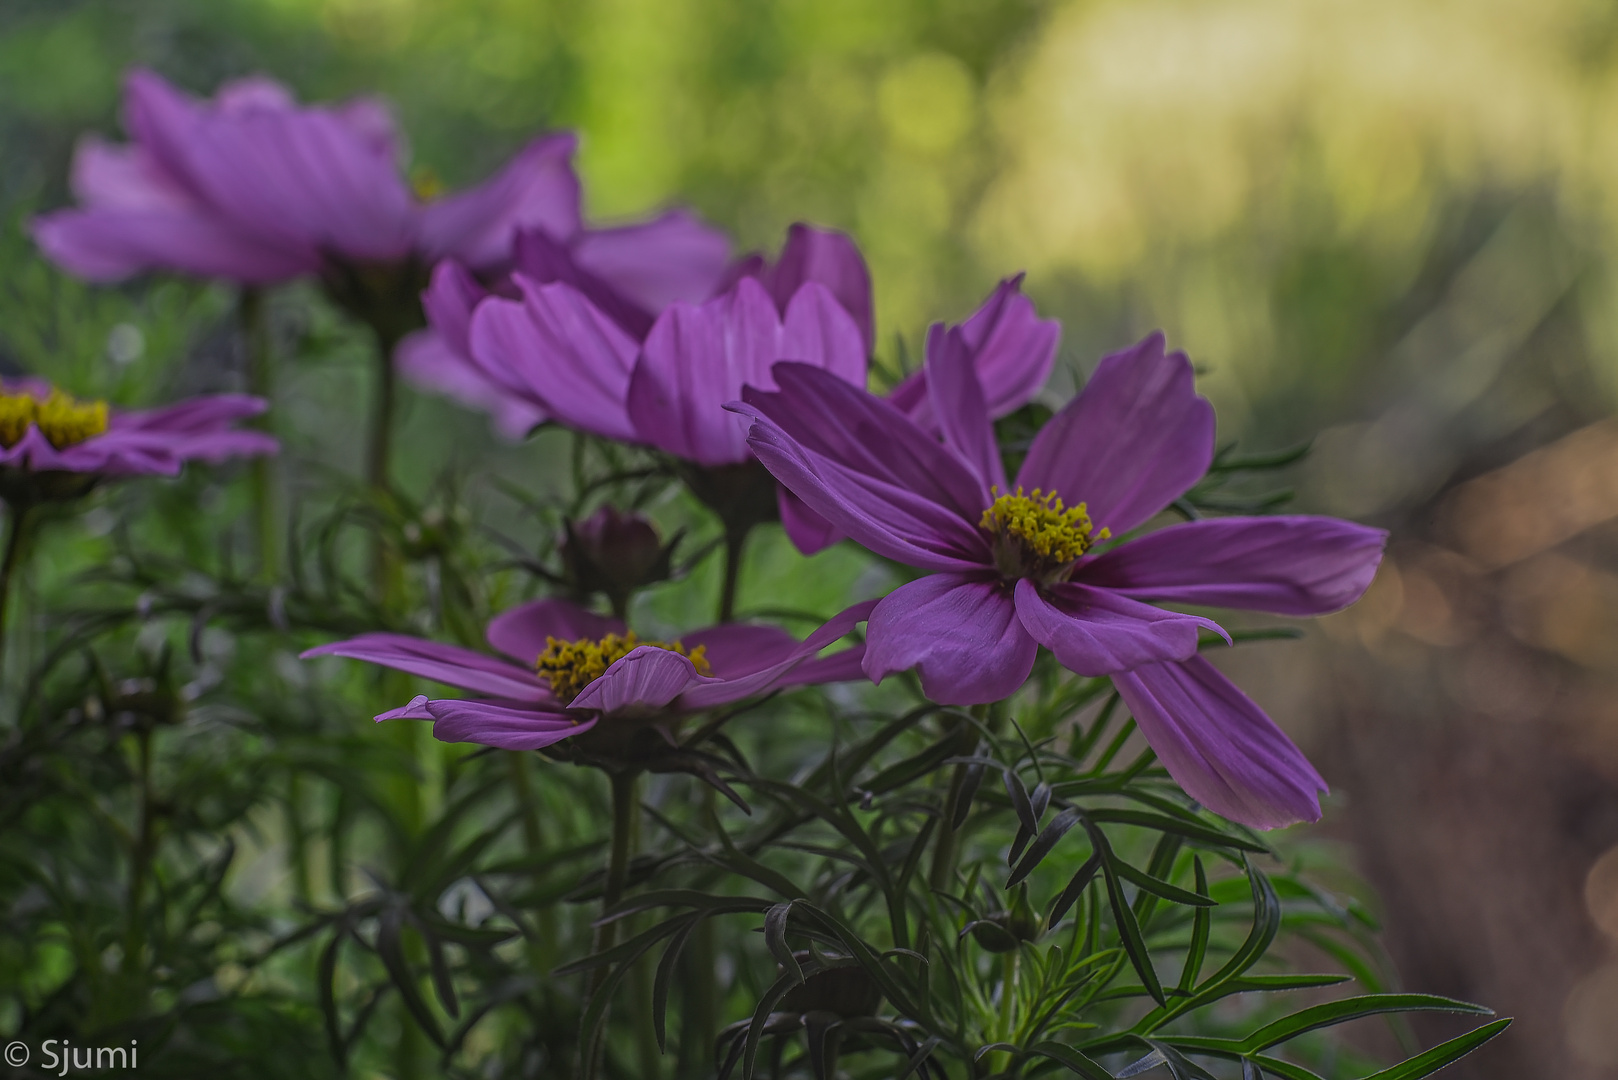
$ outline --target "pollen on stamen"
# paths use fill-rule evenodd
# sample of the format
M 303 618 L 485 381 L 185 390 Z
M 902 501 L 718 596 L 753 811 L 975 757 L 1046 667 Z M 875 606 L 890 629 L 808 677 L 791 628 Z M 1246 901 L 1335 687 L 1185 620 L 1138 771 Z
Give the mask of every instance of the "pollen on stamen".
M 1061 566 L 1072 562 L 1089 550 L 1095 543 L 1110 537 L 1109 529 L 1094 530 L 1084 502 L 1067 507 L 1056 492 L 1036 488 L 1026 495 L 1020 485 L 1014 494 L 1000 494 L 998 487 L 990 489 L 996 500 L 982 514 L 979 525 L 998 537 L 1014 541 L 1039 563 L 1047 567 Z
M 10 448 L 22 440 L 30 426 L 35 426 L 58 451 L 105 433 L 108 426 L 108 407 L 105 401 L 81 401 L 54 389 L 48 398 L 41 400 L 26 392 L 15 394 L 0 393 L 0 445 Z
M 649 646 L 677 653 L 688 658 L 700 675 L 711 675 L 711 668 L 706 658 L 706 645 L 688 649 L 679 641 L 640 640 L 632 630 L 622 635 L 610 634 L 599 640 L 584 638 L 568 642 L 548 635 L 546 649 L 536 658 L 536 669 L 549 683 L 553 694 L 564 704 L 569 703 L 614 663 L 638 647 Z

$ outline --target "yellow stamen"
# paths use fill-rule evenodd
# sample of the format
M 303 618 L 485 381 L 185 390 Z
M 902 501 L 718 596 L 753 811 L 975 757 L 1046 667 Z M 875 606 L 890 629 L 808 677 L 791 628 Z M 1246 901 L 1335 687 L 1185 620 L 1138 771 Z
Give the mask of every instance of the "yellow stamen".
M 1055 492 L 1036 489 L 1028 496 L 1019 485 L 1015 494 L 1000 494 L 997 487 L 991 490 L 996 497 L 992 505 L 983 512 L 979 525 L 1002 541 L 1013 541 L 1025 557 L 1030 557 L 1039 566 L 1021 568 L 1028 570 L 1060 568 L 1079 558 L 1097 542 L 1111 537 L 1108 528 L 1095 533 L 1084 502 L 1067 508 Z
M 425 165 L 418 165 L 411 171 L 410 178 L 411 189 L 419 201 L 428 202 L 437 198 L 445 192 L 446 186 L 435 172 Z
M 55 448 L 63 449 L 104 433 L 108 425 L 108 407 L 105 401 L 80 401 L 60 391 L 52 390 L 50 396 L 42 401 L 27 393 L 11 394 L 0 392 L 0 445 L 10 448 L 20 442 L 30 426 L 36 426 Z
M 603 674 L 616 661 L 638 647 L 649 646 L 674 652 L 689 658 L 699 675 L 711 675 L 711 668 L 706 659 L 706 646 L 699 646 L 688 651 L 681 642 L 643 641 L 632 630 L 623 635 L 610 634 L 596 642 L 588 638 L 565 642 L 552 636 L 547 636 L 547 647 L 537 658 L 536 667 L 540 675 L 549 681 L 553 694 L 564 704 L 571 702 L 588 685 Z

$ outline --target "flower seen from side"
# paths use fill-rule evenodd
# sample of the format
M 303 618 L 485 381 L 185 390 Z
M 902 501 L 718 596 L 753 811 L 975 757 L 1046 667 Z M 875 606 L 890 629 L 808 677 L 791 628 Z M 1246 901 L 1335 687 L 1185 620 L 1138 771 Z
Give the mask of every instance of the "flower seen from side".
M 104 401 L 79 400 L 37 378 L 19 378 L 0 382 L 0 497 L 25 502 L 82 493 L 101 478 L 147 474 L 176 475 L 187 460 L 218 461 L 232 457 L 272 454 L 278 450 L 276 439 L 262 432 L 236 428 L 237 422 L 264 413 L 267 404 L 260 398 L 236 394 L 204 396 L 149 410 L 114 410 Z
M 711 626 L 668 641 L 642 641 L 618 619 L 594 614 L 566 600 L 553 599 L 530 602 L 496 617 L 487 628 L 487 641 L 499 656 L 398 634 L 372 633 L 308 650 L 304 658 L 332 655 L 367 661 L 472 692 L 480 697 L 418 698 L 403 706 L 376 716 L 377 720 L 420 719 L 433 721 L 435 737 L 444 742 L 469 742 L 515 750 L 538 749 L 588 735 L 576 753 L 586 760 L 621 760 L 634 750 L 634 736 L 651 729 L 667 744 L 683 716 L 782 688 L 862 678 L 862 644 L 822 657 L 817 654 L 850 632 L 871 611 L 871 601 L 847 609 L 801 641 L 775 627 L 734 623 Z

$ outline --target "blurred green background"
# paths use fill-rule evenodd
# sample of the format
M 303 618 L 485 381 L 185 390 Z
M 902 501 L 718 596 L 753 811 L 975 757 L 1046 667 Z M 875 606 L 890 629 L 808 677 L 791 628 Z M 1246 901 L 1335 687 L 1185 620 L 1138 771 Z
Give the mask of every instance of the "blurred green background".
M 880 355 L 894 361 L 933 318 L 963 318 L 1001 276 L 1023 269 L 1040 308 L 1065 324 L 1060 394 L 1103 353 L 1160 326 L 1201 365 L 1225 438 L 1268 449 L 1321 435 L 1298 479 L 1303 506 L 1388 525 L 1396 534 L 1388 566 L 1368 601 L 1305 642 L 1240 657 L 1242 680 L 1313 753 L 1338 791 L 1324 829 L 1348 841 L 1385 900 L 1389 945 L 1410 987 L 1480 1000 L 1520 1017 L 1499 1051 L 1454 1067 L 1455 1076 L 1618 1077 L 1618 969 L 1609 932 L 1618 929 L 1618 797 L 1618 461 L 1606 422 L 1618 396 L 1618 4 L 1593 0 L 1139 0 L 600 0 L 586 5 L 509 0 L 8 0 L 0 5 L 0 348 L 8 360 L 129 401 L 159 397 L 147 365 L 191 389 L 231 386 L 237 361 L 220 343 L 232 298 L 175 282 L 83 291 L 38 266 L 14 223 L 30 211 L 64 203 L 72 143 L 86 129 L 116 135 L 120 74 L 141 63 L 202 94 L 230 76 L 267 71 L 312 100 L 379 92 L 397 108 L 416 167 L 456 186 L 478 180 L 539 129 L 577 127 L 590 216 L 605 222 L 684 202 L 733 231 L 741 247 L 773 247 L 798 218 L 853 232 L 874 269 Z M 364 375 L 354 332 L 318 306 L 288 333 L 350 363 L 286 373 L 278 425 L 293 453 L 350 469 L 358 445 L 335 411 Z M 562 444 L 548 435 L 518 449 L 496 445 L 479 418 L 421 397 L 410 402 L 401 477 L 421 491 L 448 463 L 480 461 L 542 489 Z

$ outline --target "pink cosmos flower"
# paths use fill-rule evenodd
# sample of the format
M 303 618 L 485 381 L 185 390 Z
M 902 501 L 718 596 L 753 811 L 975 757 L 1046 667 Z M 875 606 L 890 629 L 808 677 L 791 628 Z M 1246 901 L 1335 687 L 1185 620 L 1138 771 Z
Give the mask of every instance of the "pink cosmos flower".
M 1303 516 L 1207 519 L 1162 528 L 1095 553 L 1092 547 L 1140 528 L 1203 477 L 1213 457 L 1214 416 L 1211 406 L 1195 393 L 1191 365 L 1182 353 L 1166 354 L 1161 334 L 1104 359 L 1082 391 L 1040 431 L 1013 485 L 1008 483 L 964 333 L 952 330 L 928 361 L 926 395 L 941 439 L 886 402 L 801 363 L 776 366 L 777 391 L 749 388 L 733 409 L 753 420 L 748 443 L 773 475 L 833 526 L 876 553 L 929 572 L 882 599 L 870 615 L 864 669 L 875 680 L 914 667 L 929 698 L 950 705 L 1004 700 L 1025 683 L 1041 645 L 1078 675 L 1111 677 L 1143 733 L 1177 782 L 1198 801 L 1231 819 L 1264 828 L 1319 817 L 1318 794 L 1326 785 L 1284 733 L 1198 653 L 1199 629 L 1221 630 L 1207 618 L 1165 610 L 1148 602 L 1251 608 L 1301 617 L 1342 609 L 1364 593 L 1380 560 L 1386 533 L 1335 519 Z
M 470 691 L 483 697 L 434 699 L 422 696 L 375 719 L 432 719 L 435 737 L 444 742 L 471 742 L 514 750 L 540 749 L 597 729 L 601 740 L 619 739 L 634 727 L 671 725 L 679 717 L 785 687 L 862 678 L 862 644 L 818 659 L 816 654 L 851 631 L 875 603 L 855 604 L 800 641 L 781 629 L 762 625 L 724 624 L 685 634 L 676 642 L 641 642 L 617 619 L 593 614 L 566 600 L 533 601 L 498 616 L 487 626 L 487 641 L 502 657 L 398 634 L 372 633 L 309 650 L 303 657 L 334 655 L 371 662 Z

